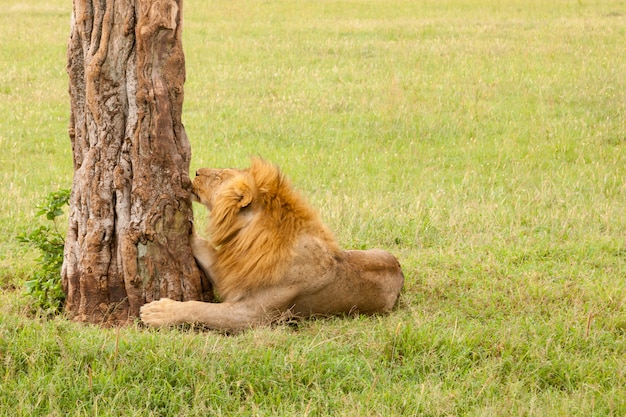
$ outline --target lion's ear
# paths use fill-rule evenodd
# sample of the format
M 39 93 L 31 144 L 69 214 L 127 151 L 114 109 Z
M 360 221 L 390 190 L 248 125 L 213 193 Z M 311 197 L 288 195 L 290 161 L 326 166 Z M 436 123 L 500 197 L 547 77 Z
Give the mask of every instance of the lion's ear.
M 254 186 L 250 179 L 245 177 L 241 177 L 233 180 L 232 188 L 236 202 L 237 207 L 243 208 L 249 205 L 252 201 L 254 194 Z

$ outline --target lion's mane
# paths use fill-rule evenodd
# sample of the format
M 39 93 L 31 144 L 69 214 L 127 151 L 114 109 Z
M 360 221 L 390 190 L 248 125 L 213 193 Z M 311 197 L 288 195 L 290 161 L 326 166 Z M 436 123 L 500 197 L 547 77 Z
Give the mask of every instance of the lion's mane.
M 299 237 L 304 234 L 320 239 L 337 260 L 341 255 L 341 251 L 332 234 L 321 221 L 318 215 L 292 187 L 291 183 L 276 166 L 258 158 L 254 158 L 249 169 L 236 176 L 221 186 L 214 199 L 207 229 L 210 244 L 215 252 L 214 263 L 212 267 L 215 274 L 220 277 L 219 293 L 223 298 L 234 291 L 245 292 L 258 287 L 272 285 L 279 279 L 295 255 L 294 248 Z

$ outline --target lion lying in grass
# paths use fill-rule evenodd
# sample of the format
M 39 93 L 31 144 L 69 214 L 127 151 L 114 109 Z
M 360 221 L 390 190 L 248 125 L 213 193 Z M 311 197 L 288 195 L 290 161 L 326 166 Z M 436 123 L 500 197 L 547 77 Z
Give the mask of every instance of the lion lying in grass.
M 397 301 L 404 279 L 399 263 L 393 255 L 381 250 L 341 250 L 330 232 L 312 209 L 293 188 L 277 167 L 260 159 L 253 159 L 250 169 L 199 169 L 193 182 L 195 200 L 207 206 L 210 211 L 208 227 L 209 240 L 202 239 L 193 232 L 191 244 L 195 260 L 213 282 L 214 289 L 221 299 L 220 304 L 193 301 L 179 302 L 164 298 L 141 307 L 141 319 L 150 326 L 172 325 L 182 323 L 197 323 L 212 329 L 234 331 L 271 323 L 285 317 L 304 317 L 358 312 L 367 313 L 389 312 Z

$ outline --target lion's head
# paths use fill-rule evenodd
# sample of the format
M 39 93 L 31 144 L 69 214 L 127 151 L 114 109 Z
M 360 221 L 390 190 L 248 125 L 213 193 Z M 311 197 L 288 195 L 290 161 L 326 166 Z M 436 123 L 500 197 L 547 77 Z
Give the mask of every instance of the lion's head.
M 229 169 L 220 169 L 202 168 L 196 171 L 196 176 L 193 182 L 193 189 L 195 200 L 205 205 L 209 210 L 213 209 L 215 197 L 223 204 L 240 208 L 247 206 L 251 202 L 252 196 L 255 192 L 254 182 L 249 173 L 243 170 Z M 229 198 L 231 201 L 224 201 Z

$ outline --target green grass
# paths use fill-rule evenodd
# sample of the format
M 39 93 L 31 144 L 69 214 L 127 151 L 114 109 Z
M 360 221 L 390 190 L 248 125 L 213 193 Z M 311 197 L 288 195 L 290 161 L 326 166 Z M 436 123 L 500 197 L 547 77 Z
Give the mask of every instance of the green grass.
M 407 283 L 398 309 L 388 316 L 328 319 L 249 331 L 234 337 L 185 329 L 154 331 L 133 327 L 116 330 L 77 325 L 60 318 L 50 321 L 30 317 L 20 288 L 35 269 L 34 254 L 19 245 L 13 236 L 34 226 L 35 204 L 51 191 L 71 185 L 72 166 L 67 127 L 69 111 L 64 57 L 71 4 L 60 0 L 17 3 L 1 0 L 0 31 L 0 306 L 0 416 L 73 415 L 549 416 L 626 416 L 626 62 L 623 58 L 626 8 L 624 1 L 371 0 L 302 2 L 276 1 L 185 1 L 184 44 L 187 62 L 184 120 L 193 148 L 192 170 L 202 166 L 246 166 L 249 155 L 261 155 L 279 164 L 315 205 L 345 248 L 383 247 L 400 257 Z

